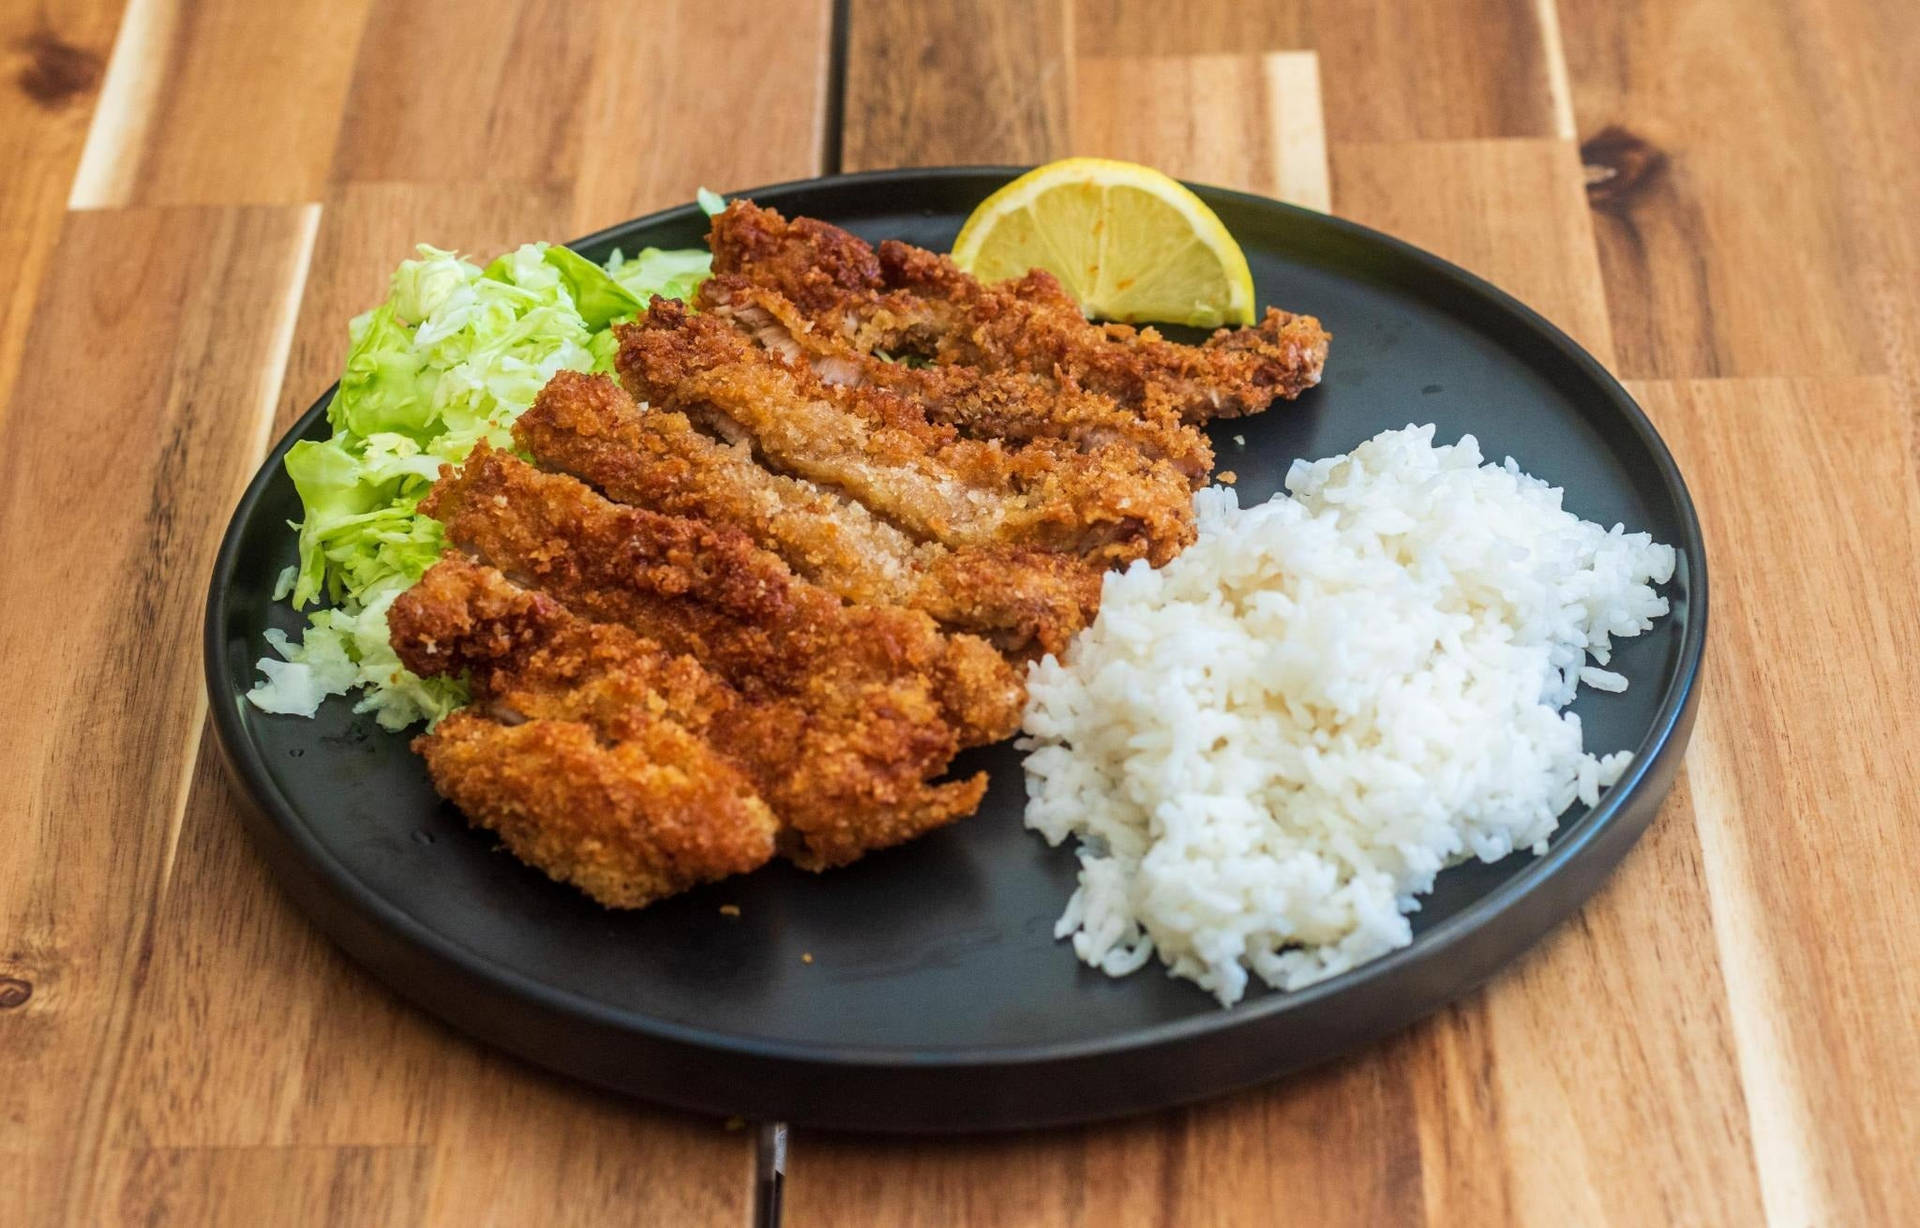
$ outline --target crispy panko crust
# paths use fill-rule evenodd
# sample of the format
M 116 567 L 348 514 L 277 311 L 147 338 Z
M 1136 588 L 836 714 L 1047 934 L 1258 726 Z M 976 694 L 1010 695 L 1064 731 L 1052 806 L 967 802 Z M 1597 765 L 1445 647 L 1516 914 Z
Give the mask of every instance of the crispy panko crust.
M 566 371 L 556 374 L 514 426 L 515 443 L 545 468 L 575 476 L 615 501 L 740 529 L 807 579 L 851 602 L 898 605 L 925 611 L 945 627 L 980 634 L 1006 653 L 1061 652 L 1071 635 L 1092 620 L 1100 592 L 1100 569 L 1071 555 L 999 547 L 951 549 L 937 542 L 919 542 L 836 492 L 761 468 L 745 447 L 726 444 L 701 433 L 680 412 L 640 407 L 610 378 Z
M 440 792 L 477 824 L 495 832 L 516 857 L 612 908 L 636 908 L 694 886 L 757 868 L 773 855 L 776 827 L 774 817 L 743 776 L 703 742 L 671 723 L 641 724 L 630 739 L 608 746 L 582 722 L 537 720 L 506 726 L 463 709 L 414 742 Z
M 1253 328 L 1219 329 L 1200 347 L 1166 341 L 1156 329 L 1088 322 L 1051 273 L 1039 269 L 1001 286 L 986 286 L 960 271 L 948 257 L 893 241 L 881 244 L 879 256 L 890 292 L 888 302 L 901 319 L 891 327 L 905 337 L 933 332 L 939 338 L 930 356 L 936 361 L 1055 376 L 1130 405 L 1165 404 L 1191 423 L 1261 412 L 1276 398 L 1292 399 L 1320 381 L 1330 338 L 1315 318 L 1270 308 Z M 901 310 L 909 303 L 920 305 L 917 318 Z
M 986 370 L 957 365 L 914 366 L 861 351 L 837 332 L 817 326 L 798 306 L 777 290 L 736 274 L 720 274 L 703 283 L 696 298 L 700 309 L 730 320 L 767 349 L 790 359 L 807 361 L 827 383 L 877 386 L 919 402 L 931 421 L 952 425 L 968 436 L 1023 442 L 1041 438 L 1065 438 L 1084 450 L 1122 439 L 1150 458 L 1168 460 L 1195 488 L 1206 483 L 1214 457 L 1206 436 L 1156 399 L 1135 407 L 1122 407 L 1111 397 L 1026 371 Z
M 865 683 L 913 684 L 953 726 L 963 747 L 1001 740 L 1017 727 L 1025 690 L 1011 666 L 983 641 L 970 635 L 945 635 L 925 613 L 887 606 L 849 605 L 799 577 L 737 530 L 612 503 L 572 477 L 546 473 L 482 443 L 459 470 L 445 469 L 421 509 L 443 523 L 449 541 L 525 585 L 538 588 L 585 618 L 626 625 L 675 653 L 690 655 L 750 697 L 804 697 L 817 709 L 834 705 Z
M 836 310 L 850 297 L 877 292 L 883 287 L 881 269 L 873 247 L 843 229 L 805 217 L 788 221 L 774 210 L 760 208 L 745 200 L 737 200 L 711 219 L 708 241 L 712 256 L 712 270 L 715 275 L 742 274 L 774 287 L 809 313 L 824 313 Z
M 671 892 L 763 864 L 776 849 L 809 870 L 843 864 L 973 812 L 985 790 L 985 775 L 935 784 L 960 746 L 959 734 L 914 679 L 858 686 L 832 706 L 788 698 L 750 699 L 688 656 L 675 655 L 625 626 L 590 622 L 547 595 L 518 587 L 496 570 L 453 553 L 393 604 L 389 620 L 395 649 L 415 673 L 465 675 L 475 701 L 416 742 L 439 789 L 479 823 L 498 832 L 517 855 L 613 907 L 635 907 Z
M 620 328 L 619 373 L 634 396 L 751 440 L 756 454 L 772 467 L 843 491 L 908 532 L 956 548 L 1013 545 L 1075 553 L 1103 563 L 1166 562 L 1194 539 L 1189 482 L 1165 460 L 1152 460 L 1123 440 L 1111 440 L 1084 452 L 1067 439 L 1043 438 L 1009 446 L 996 439 L 967 439 L 952 427 L 931 422 L 918 403 L 882 388 L 829 384 L 811 367 L 760 348 L 724 319 L 690 313 L 678 302 L 656 298 L 640 321 Z
M 422 675 L 469 674 L 476 701 L 414 741 L 438 790 L 478 825 L 494 831 L 517 857 L 610 907 L 637 908 L 662 897 L 762 865 L 774 855 L 778 822 L 746 776 L 691 729 L 727 700 L 696 664 L 634 638 L 625 652 L 577 638 L 561 650 L 583 676 L 594 665 L 592 694 L 571 705 L 541 704 L 500 681 L 500 669 L 552 650 L 555 633 L 570 617 L 551 599 L 521 591 L 456 555 L 436 565 L 389 608 L 391 642 L 407 667 Z
M 1043 376 L 1067 386 L 1107 395 L 1130 407 L 1176 414 L 1192 423 L 1259 412 L 1277 398 L 1292 398 L 1319 381 L 1330 338 L 1315 318 L 1270 308 L 1255 328 L 1218 331 L 1200 347 L 1168 342 L 1154 329 L 1089 323 L 1053 276 L 1040 269 L 1001 285 L 986 285 L 963 273 L 947 257 L 895 241 L 884 242 L 876 254 L 854 235 L 806 218 L 793 222 L 742 199 L 715 217 L 710 237 L 716 273 L 735 274 L 779 292 L 799 306 L 817 326 L 860 351 L 916 355 L 936 362 Z

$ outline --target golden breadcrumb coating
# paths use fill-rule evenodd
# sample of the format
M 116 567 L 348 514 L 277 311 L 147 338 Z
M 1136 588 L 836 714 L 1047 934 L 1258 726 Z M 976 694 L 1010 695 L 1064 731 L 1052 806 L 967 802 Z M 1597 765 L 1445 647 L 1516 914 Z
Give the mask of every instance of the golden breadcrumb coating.
M 1208 438 L 1158 399 L 1126 408 L 1109 396 L 1027 371 L 987 370 L 961 365 L 914 365 L 861 351 L 835 331 L 819 327 L 779 291 L 737 274 L 720 274 L 703 283 L 696 298 L 700 309 L 730 320 L 767 349 L 790 359 L 805 360 L 828 383 L 878 386 L 920 403 L 930 420 L 954 426 L 966 435 L 1022 442 L 1040 438 L 1066 438 L 1084 450 L 1122 439 L 1150 458 L 1168 460 L 1196 487 L 1204 485 L 1214 460 Z
M 514 441 L 543 467 L 575 476 L 615 501 L 740 529 L 806 579 L 851 602 L 896 605 L 923 610 L 949 629 L 975 632 L 1009 653 L 1062 652 L 1070 636 L 1091 621 L 1100 594 L 1100 569 L 1073 556 L 998 546 L 951 549 L 935 541 L 919 542 L 838 492 L 763 469 L 746 449 L 701 434 L 682 413 L 639 406 L 610 378 L 560 371 L 514 425 Z
M 756 455 L 775 469 L 841 490 L 910 533 L 954 548 L 1011 545 L 1075 553 L 1104 563 L 1165 562 L 1194 539 L 1190 484 L 1169 462 L 1149 458 L 1121 439 L 1084 451 L 1066 439 L 1042 438 L 1010 445 L 996 439 L 967 439 L 951 426 L 931 422 L 916 402 L 881 388 L 828 384 L 809 366 L 766 351 L 718 316 L 689 314 L 683 304 L 657 298 L 640 321 L 620 328 L 619 372 L 632 393 L 654 405 L 682 412 L 722 433 L 751 440 Z
M 395 650 L 415 673 L 465 676 L 474 702 L 416 742 L 439 789 L 479 823 L 499 832 L 517 855 L 621 908 L 764 863 L 778 849 L 808 869 L 839 865 L 972 812 L 985 788 L 985 776 L 936 783 L 959 748 L 961 737 L 916 679 L 870 683 L 843 691 L 844 703 L 825 705 L 815 697 L 750 699 L 689 656 L 674 654 L 626 626 L 589 622 L 546 594 L 520 588 L 500 573 L 456 553 L 442 560 L 393 605 L 389 619 Z M 712 806 L 710 824 L 690 826 L 685 816 L 693 802 Z M 573 783 L 544 779 L 561 767 L 580 773 Z M 694 777 L 711 783 L 704 793 L 688 782 Z
M 1125 406 L 1177 415 L 1194 423 L 1260 412 L 1276 398 L 1290 399 L 1320 381 L 1330 338 L 1315 318 L 1270 308 L 1256 327 L 1219 330 L 1200 347 L 1168 341 L 1155 329 L 1089 322 L 1053 276 L 1041 269 L 1005 283 L 989 286 L 960 271 L 948 257 L 895 241 L 882 242 L 877 253 L 856 236 L 807 218 L 789 221 L 776 212 L 739 199 L 714 219 L 710 240 L 715 273 L 739 275 L 791 299 L 816 327 L 863 352 L 881 351 L 992 371 L 1022 372 L 1113 398 Z
M 864 683 L 910 680 L 951 723 L 966 747 L 1001 740 L 1017 728 L 1025 690 L 1011 666 L 977 636 L 943 634 L 925 613 L 887 606 L 850 605 L 801 579 L 739 531 L 611 503 L 574 478 L 542 471 L 482 443 L 459 469 L 446 468 L 421 509 L 443 523 L 449 542 L 594 621 L 624 624 L 676 653 L 688 654 L 750 696 L 808 696 L 824 704 Z

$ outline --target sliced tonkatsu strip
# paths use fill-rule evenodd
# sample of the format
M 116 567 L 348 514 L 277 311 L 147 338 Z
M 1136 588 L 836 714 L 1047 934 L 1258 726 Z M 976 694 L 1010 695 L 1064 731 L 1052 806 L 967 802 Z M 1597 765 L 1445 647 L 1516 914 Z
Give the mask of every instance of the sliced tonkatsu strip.
M 1071 635 L 1089 622 L 1098 606 L 1101 571 L 1072 555 L 999 548 L 950 549 L 936 542 L 919 542 L 836 492 L 759 467 L 747 448 L 718 441 L 696 430 L 684 415 L 666 409 L 641 409 L 611 378 L 564 371 L 556 374 L 514 426 L 514 439 L 543 467 L 575 476 L 616 501 L 740 529 L 803 577 L 851 602 L 904 606 L 925 611 L 944 626 L 981 635 L 1006 652 L 1062 652 Z
M 1154 329 L 1090 323 L 1053 276 L 1039 269 L 1007 283 L 988 286 L 961 272 L 947 257 L 891 240 L 875 253 L 856 237 L 811 219 L 789 220 L 742 199 L 715 217 L 709 238 L 716 274 L 739 274 L 791 299 L 819 327 L 860 351 L 917 356 L 936 362 L 1031 374 L 1111 397 L 1134 409 L 1167 409 L 1193 423 L 1263 411 L 1275 398 L 1291 398 L 1320 380 L 1329 336 L 1314 318 L 1273 309 L 1253 328 L 1219 330 L 1200 347 L 1169 342 Z
M 423 675 L 470 675 L 475 701 L 414 741 L 439 792 L 460 807 L 473 823 L 494 831 L 517 857 L 610 907 L 635 908 L 693 886 L 756 868 L 774 856 L 778 823 L 749 777 L 698 732 L 722 698 L 713 693 L 719 685 L 694 663 L 632 636 L 622 651 L 591 651 L 580 634 L 556 646 L 556 634 L 570 619 L 555 601 L 514 588 L 495 573 L 452 554 L 394 602 L 389 611 L 390 640 L 405 666 Z M 496 681 L 502 672 L 555 652 L 583 667 L 591 659 L 600 671 L 593 688 L 634 701 L 612 705 L 545 706 Z
M 538 588 L 588 620 L 623 624 L 674 653 L 690 655 L 751 698 L 792 697 L 814 711 L 855 702 L 849 696 L 867 685 L 912 688 L 952 726 L 960 746 L 990 743 L 1011 734 L 1024 698 L 1018 676 L 988 643 L 970 635 L 944 635 L 925 613 L 890 606 L 851 605 L 800 578 L 737 530 L 609 502 L 573 477 L 544 472 L 482 443 L 459 470 L 445 469 L 421 509 L 443 523 L 448 541 L 528 587 Z
M 475 702 L 415 742 L 441 791 L 481 824 L 498 832 L 519 856 L 612 906 L 627 907 L 764 863 L 776 849 L 811 870 L 845 863 L 974 811 L 984 790 L 985 777 L 935 784 L 958 748 L 958 737 L 921 687 L 872 684 L 844 692 L 848 701 L 809 710 L 788 699 L 751 700 L 688 656 L 676 655 L 622 625 L 590 623 L 545 594 L 518 587 L 497 571 L 455 553 L 440 562 L 394 604 L 389 621 L 395 650 L 416 673 L 466 676 Z
M 757 458 L 771 467 L 839 490 L 915 536 L 955 547 L 1019 546 L 1077 553 L 1102 563 L 1125 563 L 1144 556 L 1158 566 L 1191 542 L 1194 534 L 1188 482 L 1176 469 L 1118 440 L 1083 451 L 1065 439 L 1038 439 L 1012 447 L 997 440 L 964 439 L 953 427 L 930 422 L 918 403 L 880 388 L 828 384 L 811 366 L 764 350 L 722 318 L 689 314 L 682 304 L 657 298 L 640 321 L 620 328 L 619 370 L 631 393 L 652 405 L 682 412 L 724 436 L 750 440 Z
M 476 824 L 495 832 L 518 858 L 611 908 L 636 908 L 698 885 L 757 868 L 773 856 L 777 823 L 747 779 L 704 742 L 669 722 L 639 723 L 628 738 L 610 745 L 579 721 L 532 720 L 509 726 L 462 709 L 414 742 L 437 788 Z
M 787 358 L 807 361 L 827 384 L 875 385 L 919 402 L 932 421 L 953 425 L 967 435 L 1023 442 L 1040 438 L 1066 438 L 1085 450 L 1122 439 L 1150 458 L 1169 460 L 1194 486 L 1205 484 L 1214 459 L 1207 437 L 1156 399 L 1127 409 L 1111 397 L 1026 371 L 988 371 L 962 365 L 915 366 L 861 351 L 839 333 L 816 326 L 798 306 L 779 291 L 738 274 L 720 274 L 702 284 L 697 299 L 700 308 L 735 323 L 766 348 Z
M 1320 381 L 1330 338 L 1317 319 L 1271 308 L 1253 328 L 1219 329 L 1199 347 L 1169 342 L 1156 329 L 1089 322 L 1051 274 L 1039 269 L 1003 285 L 987 286 L 960 271 L 947 256 L 891 241 L 881 244 L 879 256 L 895 308 L 917 302 L 919 314 L 905 313 L 894 327 L 903 338 L 933 333 L 938 339 L 928 356 L 935 361 L 1050 375 L 1134 406 L 1163 404 L 1194 423 L 1261 412 L 1277 398 L 1290 400 Z
M 846 308 L 850 300 L 873 296 L 884 288 L 878 256 L 869 244 L 843 229 L 809 217 L 786 218 L 775 210 L 756 206 L 750 200 L 738 198 L 711 219 L 708 239 L 714 275 L 741 274 L 778 290 L 808 313 L 819 316 Z

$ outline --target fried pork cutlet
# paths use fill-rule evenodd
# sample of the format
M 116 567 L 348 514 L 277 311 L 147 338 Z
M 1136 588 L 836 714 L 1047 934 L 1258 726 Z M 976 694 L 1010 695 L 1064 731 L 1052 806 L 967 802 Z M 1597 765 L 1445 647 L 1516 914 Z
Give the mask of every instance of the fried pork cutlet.
M 986 285 L 961 272 L 947 257 L 894 241 L 883 242 L 877 255 L 857 237 L 809 218 L 792 221 L 741 199 L 715 217 L 709 239 L 716 274 L 739 274 L 788 297 L 817 325 L 863 352 L 881 351 L 997 371 L 1023 372 L 1109 396 L 1134 409 L 1166 408 L 1193 423 L 1263 411 L 1276 397 L 1290 399 L 1319 381 L 1330 338 L 1314 318 L 1273 309 L 1253 328 L 1219 330 L 1199 347 L 1168 342 L 1155 329 L 1089 322 L 1053 276 L 1040 269 L 1001 285 Z
M 635 908 L 693 886 L 759 867 L 774 855 L 778 823 L 748 777 L 695 731 L 714 703 L 704 670 L 631 636 L 624 650 L 556 634 L 571 618 L 552 600 L 512 588 L 504 579 L 455 555 L 436 565 L 389 609 L 390 638 L 403 663 L 420 675 L 471 673 L 475 701 L 414 741 L 438 790 L 478 824 L 494 831 L 517 857 L 610 907 Z M 613 704 L 544 705 L 502 680 L 501 668 L 543 654 L 555 655 L 581 673 L 592 662 L 597 694 L 632 700 Z
M 1008 653 L 1061 652 L 1070 636 L 1090 621 L 1098 605 L 1100 570 L 1074 556 L 1003 548 L 948 548 L 936 542 L 919 542 L 835 492 L 760 468 L 745 447 L 731 446 L 702 434 L 679 412 L 640 408 L 611 378 L 566 371 L 556 374 L 514 426 L 514 439 L 543 467 L 575 476 L 616 501 L 740 529 L 783 560 L 799 575 L 849 601 L 922 609 L 948 629 L 975 632 Z
M 689 314 L 681 303 L 657 298 L 637 323 L 619 327 L 618 368 L 631 393 L 651 404 L 684 413 L 726 436 L 751 440 L 756 456 L 771 467 L 844 492 L 913 535 L 957 548 L 1023 546 L 1076 553 L 1104 563 L 1126 563 L 1143 556 L 1159 566 L 1191 542 L 1194 535 L 1188 482 L 1177 470 L 1116 439 L 1083 452 L 1068 440 L 1044 438 L 1009 447 L 998 440 L 963 439 L 953 427 L 931 423 L 916 402 L 881 388 L 828 384 L 805 362 L 792 362 L 759 347 L 723 319 Z
M 714 275 L 745 274 L 752 280 L 774 288 L 815 318 L 846 310 L 863 297 L 872 297 L 882 289 L 882 270 L 873 247 L 845 230 L 805 216 L 789 221 L 777 212 L 740 198 L 711 219 L 708 239 Z M 835 332 L 846 332 L 858 322 L 833 320 Z
M 772 857 L 777 823 L 743 776 L 703 742 L 668 722 L 651 724 L 609 747 L 582 721 L 537 720 L 507 726 L 462 709 L 414 742 L 438 790 L 476 824 L 494 831 L 520 860 L 578 888 L 607 907 L 636 908 L 698 885 L 755 869 Z
M 966 435 L 1022 442 L 1040 438 L 1067 438 L 1084 450 L 1123 439 L 1151 458 L 1168 460 L 1196 487 L 1206 483 L 1214 458 L 1206 436 L 1153 397 L 1135 408 L 1123 408 L 1111 397 L 1026 371 L 985 371 L 962 365 L 913 366 L 861 351 L 837 332 L 817 326 L 779 291 L 737 274 L 720 274 L 703 283 L 696 298 L 701 309 L 732 321 L 766 348 L 787 358 L 807 361 L 827 384 L 875 385 L 919 402 L 932 421 L 954 426 Z
M 794 575 L 786 565 L 737 530 L 609 502 L 573 477 L 544 472 L 482 443 L 459 470 L 446 469 L 420 508 L 443 523 L 449 542 L 592 621 L 623 624 L 674 653 L 690 655 L 752 699 L 784 697 L 800 700 L 809 713 L 842 711 L 863 702 L 904 704 L 906 692 L 923 697 L 965 747 L 1008 737 L 1018 724 L 1024 689 L 1012 668 L 986 642 L 969 635 L 944 635 L 925 613 L 890 606 L 851 605 Z M 901 691 L 889 699 L 861 698 L 863 688 L 879 686 Z
M 666 894 L 765 863 L 777 848 L 805 868 L 822 869 L 907 840 L 976 809 L 986 777 L 934 784 L 957 750 L 959 737 L 915 686 L 868 686 L 847 693 L 858 703 L 818 712 L 784 699 L 752 701 L 690 657 L 675 655 L 625 626 L 587 622 L 549 596 L 515 586 L 496 570 L 452 553 L 392 605 L 389 619 L 394 647 L 405 665 L 419 673 L 464 675 L 475 702 L 415 742 L 439 789 L 478 822 L 498 832 L 517 855 L 611 906 L 635 907 Z

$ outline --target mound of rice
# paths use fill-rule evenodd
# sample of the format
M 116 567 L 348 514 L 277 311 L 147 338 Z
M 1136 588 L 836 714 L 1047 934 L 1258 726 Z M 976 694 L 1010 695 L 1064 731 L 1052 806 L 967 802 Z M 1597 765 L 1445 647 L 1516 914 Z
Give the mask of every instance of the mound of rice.
M 1292 467 L 1285 496 L 1243 511 L 1225 487 L 1198 493 L 1199 541 L 1158 572 L 1141 563 L 1107 578 L 1099 617 L 1058 662 L 1050 656 L 1032 667 L 1026 722 L 1027 824 L 1054 844 L 1078 836 L 1079 884 L 1056 928 L 1083 960 L 1117 976 L 1137 970 L 1157 952 L 1173 974 L 1192 979 L 1229 1005 L 1243 996 L 1250 972 L 1282 990 L 1302 987 L 1411 942 L 1408 914 L 1444 867 L 1474 856 L 1492 862 L 1520 848 L 1542 853 L 1559 817 L 1577 798 L 1591 805 L 1626 769 L 1629 753 L 1587 754 L 1578 717 L 1562 712 L 1580 684 L 1617 692 L 1627 680 L 1607 669 L 1611 637 L 1634 637 L 1669 609 L 1653 586 L 1671 579 L 1675 551 L 1644 534 L 1602 529 L 1561 509 L 1561 491 L 1506 465 L 1485 465 L 1473 436 L 1436 448 L 1428 425 L 1381 434 L 1345 456 Z

